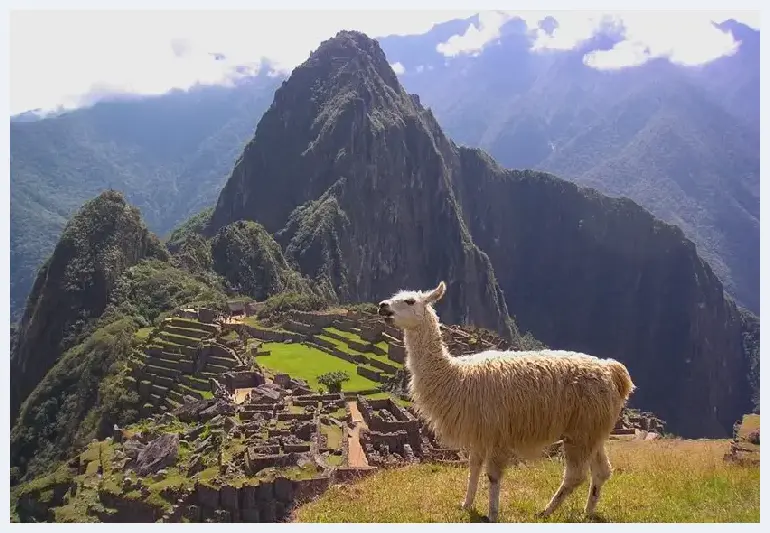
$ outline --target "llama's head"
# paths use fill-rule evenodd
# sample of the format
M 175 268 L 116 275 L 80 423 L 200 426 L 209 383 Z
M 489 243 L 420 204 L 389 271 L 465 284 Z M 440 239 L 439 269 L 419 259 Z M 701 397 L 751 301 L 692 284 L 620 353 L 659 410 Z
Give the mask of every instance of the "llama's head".
M 403 291 L 396 293 L 391 299 L 380 301 L 378 313 L 385 318 L 387 323 L 403 329 L 417 328 L 425 320 L 435 316 L 432 312 L 431 305 L 443 297 L 446 290 L 446 285 L 442 280 L 436 288 L 430 291 Z

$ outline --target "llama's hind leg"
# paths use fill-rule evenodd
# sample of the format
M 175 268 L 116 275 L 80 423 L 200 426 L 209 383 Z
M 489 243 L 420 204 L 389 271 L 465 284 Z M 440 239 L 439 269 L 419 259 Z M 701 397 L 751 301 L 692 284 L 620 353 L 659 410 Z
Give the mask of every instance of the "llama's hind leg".
M 460 507 L 467 510 L 472 507 L 476 496 L 480 474 L 483 464 L 484 458 L 483 454 L 476 451 L 471 451 L 469 459 L 469 473 L 467 489 L 465 498 Z
M 503 473 L 508 461 L 508 457 L 504 454 L 492 453 L 487 459 L 487 474 L 489 482 L 489 505 L 488 516 L 489 522 L 497 522 L 499 515 L 499 503 L 500 483 Z
M 562 482 L 547 506 L 539 515 L 541 517 L 547 517 L 553 513 L 573 491 L 585 481 L 588 471 L 590 450 L 594 447 L 588 447 L 565 440 L 563 444 L 565 464 L 565 469 Z
M 585 514 L 590 517 L 594 515 L 595 509 L 598 502 L 603 484 L 611 477 L 611 465 L 607 456 L 603 443 L 591 459 L 590 463 L 591 475 L 591 482 L 588 497 L 585 508 Z

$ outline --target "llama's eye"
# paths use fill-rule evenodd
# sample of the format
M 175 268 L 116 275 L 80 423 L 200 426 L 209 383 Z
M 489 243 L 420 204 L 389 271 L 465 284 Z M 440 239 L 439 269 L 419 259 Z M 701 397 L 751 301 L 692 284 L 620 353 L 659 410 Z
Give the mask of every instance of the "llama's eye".
M 407 299 L 406 298 L 405 303 L 411 306 L 412 305 L 414 305 L 415 301 L 414 299 Z

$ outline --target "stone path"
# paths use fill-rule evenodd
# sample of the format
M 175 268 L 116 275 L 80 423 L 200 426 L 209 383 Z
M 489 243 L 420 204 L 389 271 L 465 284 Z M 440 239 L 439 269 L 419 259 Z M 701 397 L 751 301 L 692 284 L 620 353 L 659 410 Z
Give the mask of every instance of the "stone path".
M 348 434 L 348 466 L 352 468 L 367 468 L 369 465 L 365 454 L 359 439 L 359 432 L 362 427 L 366 429 L 366 424 L 361 414 L 358 409 L 355 401 L 352 401 L 347 404 L 351 413 L 352 420 L 355 425 L 354 429 L 350 430 Z
M 243 403 L 246 399 L 249 392 L 251 392 L 255 388 L 240 388 L 235 390 L 233 398 L 234 403 L 239 404 Z

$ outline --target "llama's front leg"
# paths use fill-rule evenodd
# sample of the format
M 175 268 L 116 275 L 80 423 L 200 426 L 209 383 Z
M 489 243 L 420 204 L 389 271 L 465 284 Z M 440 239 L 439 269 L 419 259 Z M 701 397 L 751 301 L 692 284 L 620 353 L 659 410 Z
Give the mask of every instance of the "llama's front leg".
M 469 474 L 466 495 L 463 503 L 461 504 L 461 508 L 467 510 L 471 509 L 473 505 L 477 491 L 480 474 L 484 458 L 482 454 L 475 451 L 471 451 L 469 459 Z
M 497 522 L 499 515 L 499 504 L 500 484 L 503 473 L 507 463 L 507 457 L 502 455 L 494 454 L 488 457 L 487 464 L 487 474 L 489 482 L 489 503 L 488 518 L 489 522 Z

